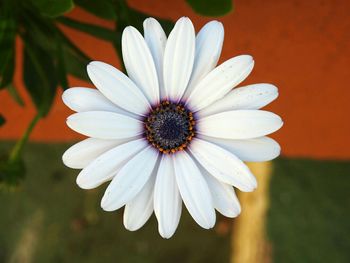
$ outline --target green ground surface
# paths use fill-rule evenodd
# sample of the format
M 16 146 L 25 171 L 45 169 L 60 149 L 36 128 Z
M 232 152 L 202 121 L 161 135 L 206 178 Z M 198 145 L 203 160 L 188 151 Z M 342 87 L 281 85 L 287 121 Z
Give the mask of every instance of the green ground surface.
M 178 230 L 172 239 L 166 240 L 159 237 L 154 215 L 146 226 L 137 232 L 126 231 L 122 224 L 122 211 L 108 213 L 101 210 L 99 204 L 105 185 L 96 190 L 88 191 L 79 189 L 74 182 L 78 171 L 69 169 L 63 166 L 60 157 L 68 145 L 57 145 L 31 144 L 26 148 L 25 157 L 28 173 L 20 188 L 13 191 L 0 191 L 0 262 L 14 262 L 21 257 L 31 258 L 33 262 L 85 262 L 213 262 L 229 262 L 230 232 L 216 229 L 210 231 L 199 228 L 188 215 L 184 212 Z M 272 178 L 271 191 L 271 206 L 268 219 L 268 232 L 272 247 L 274 262 L 350 262 L 350 163 L 279 159 L 275 163 L 275 173 Z M 9 147 L 10 143 L 0 142 L 0 152 Z

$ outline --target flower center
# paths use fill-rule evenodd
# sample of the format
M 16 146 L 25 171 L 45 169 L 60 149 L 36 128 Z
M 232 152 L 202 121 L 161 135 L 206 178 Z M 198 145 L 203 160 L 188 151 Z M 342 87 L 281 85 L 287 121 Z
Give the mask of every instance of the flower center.
M 145 130 L 145 135 L 150 144 L 163 153 L 174 153 L 187 147 L 195 134 L 195 121 L 192 113 L 181 103 L 173 103 L 166 100 L 161 102 L 157 107 L 153 108 L 144 120 Z

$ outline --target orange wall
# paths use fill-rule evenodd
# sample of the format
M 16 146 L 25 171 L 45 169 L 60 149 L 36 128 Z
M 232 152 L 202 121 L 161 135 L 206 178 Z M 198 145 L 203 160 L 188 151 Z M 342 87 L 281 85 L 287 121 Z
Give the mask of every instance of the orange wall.
M 350 97 L 349 78 L 350 52 L 350 21 L 348 13 L 350 9 L 350 1 L 337 1 L 299 0 L 283 1 L 235 0 L 235 11 L 229 15 L 218 19 L 225 24 L 225 39 L 221 62 L 235 55 L 247 53 L 254 56 L 256 63 L 254 71 L 245 83 L 271 82 L 279 86 L 280 98 L 267 108 L 283 116 L 285 126 L 274 136 L 282 145 L 283 155 L 304 157 L 349 159 L 350 155 L 350 142 L 349 101 Z M 7 120 L 7 124 L 0 129 L 0 139 L 15 139 L 20 136 L 35 113 L 33 106 L 23 87 L 20 67 L 17 67 L 15 83 L 25 98 L 26 107 L 22 108 L 17 105 L 4 90 L 0 92 L 0 110 Z M 39 122 L 31 137 L 32 140 L 49 141 L 66 141 L 75 140 L 82 137 L 65 127 L 65 119 L 71 112 L 61 103 L 59 91 L 52 110 L 47 118 Z M 210 19 L 196 15 L 184 2 L 179 0 L 167 1 L 158 0 L 148 1 L 134 0 L 129 1 L 130 5 L 152 15 L 174 20 L 181 16 L 188 16 L 192 19 L 197 30 Z M 102 60 L 119 66 L 118 59 L 111 45 L 79 32 L 64 28 L 65 32 L 87 53 L 95 60 Z M 75 10 L 69 15 L 80 20 L 113 27 L 112 23 L 98 19 L 80 10 Z M 71 85 L 92 86 L 71 77 Z M 19 55 L 16 62 L 20 65 L 22 59 Z M 19 49 L 22 44 L 18 42 Z

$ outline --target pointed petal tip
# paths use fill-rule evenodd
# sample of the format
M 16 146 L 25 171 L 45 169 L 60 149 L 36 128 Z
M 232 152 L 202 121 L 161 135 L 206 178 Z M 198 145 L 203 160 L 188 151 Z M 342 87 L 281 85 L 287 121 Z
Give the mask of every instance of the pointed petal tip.
M 68 105 L 67 106 L 68 103 L 68 95 L 70 91 L 69 90 L 71 89 L 68 89 L 66 90 L 62 93 L 61 98 L 63 102 L 67 107 Z
M 179 18 L 178 21 L 191 21 L 189 17 L 185 16 L 183 16 Z
M 77 184 L 79 188 L 86 190 L 90 190 L 96 188 L 97 186 L 90 182 L 86 180 L 86 177 L 82 176 L 80 172 L 76 178 L 76 184 Z
M 214 220 L 209 222 L 205 222 L 207 223 L 205 224 L 202 223 L 200 226 L 205 229 L 211 229 L 215 226 L 216 218 L 214 218 Z
M 104 62 L 97 60 L 94 60 L 90 61 L 88 65 L 95 65 L 100 63 L 104 63 Z
M 82 179 L 82 175 L 81 177 L 80 172 L 76 178 L 76 184 L 77 184 L 79 188 L 83 189 L 87 189 L 86 190 L 90 188 L 85 187 L 84 182 Z
M 76 178 L 76 184 L 77 184 L 79 188 L 83 189 L 87 189 L 86 190 L 89 188 L 84 187 L 84 183 L 81 178 L 82 177 L 78 175 Z
M 75 113 L 73 114 L 72 114 L 66 118 L 66 122 L 67 126 L 71 127 L 70 126 L 71 122 L 74 118 Z
M 74 88 L 70 88 L 64 91 L 61 96 L 62 102 L 70 109 L 76 112 L 76 111 L 72 105 L 74 104 L 75 97 L 77 93 L 77 89 L 80 89 L 76 87 L 72 87 Z
M 91 61 L 87 64 L 86 68 L 87 66 L 87 70 L 88 74 L 90 74 L 94 68 L 98 68 L 98 67 L 106 65 L 107 66 L 112 66 L 104 62 L 100 61 L 95 60 L 97 61 L 95 61 Z
M 228 212 L 224 215 L 225 217 L 234 218 L 238 217 L 241 213 L 241 209 L 237 210 L 233 210 Z
M 235 206 L 234 207 L 233 206 L 231 210 L 227 212 L 224 216 L 231 218 L 233 218 L 238 217 L 241 213 L 241 206 L 238 200 L 237 201 L 237 202 Z
M 124 36 L 127 34 L 133 33 L 137 31 L 138 33 L 138 31 L 135 27 L 131 26 L 126 26 L 128 27 L 125 27 L 122 33 L 122 36 L 126 37 Z
M 168 229 L 169 230 L 161 229 L 159 226 L 158 230 L 161 237 L 165 239 L 169 239 L 174 235 L 175 231 L 176 230 L 172 230 Z
M 284 124 L 284 123 L 281 117 L 279 117 L 281 122 L 280 125 L 279 130 Z
M 69 161 L 70 157 L 69 159 L 69 154 L 68 150 L 70 149 L 67 149 L 63 154 L 61 158 L 64 165 L 70 168 L 74 168 L 72 167 L 71 166 Z
M 270 114 L 271 114 L 271 116 L 275 118 L 276 122 L 274 130 L 268 134 L 270 134 L 273 133 L 279 130 L 284 124 L 284 123 L 281 117 L 278 115 L 272 112 L 261 110 L 262 111 L 266 112 Z
M 201 222 L 200 222 L 195 219 L 198 225 L 205 229 L 211 229 L 215 226 L 216 220 L 216 213 L 214 207 L 213 208 L 211 212 L 210 217 L 204 218 L 201 219 Z
M 114 211 L 110 209 L 107 196 L 105 195 L 108 193 L 105 193 L 102 198 L 100 204 L 101 208 L 105 211 Z
M 237 58 L 244 59 L 251 61 L 254 61 L 253 57 L 252 56 L 252 55 L 247 54 L 244 54 L 236 56 Z
M 100 204 L 101 208 L 105 211 L 112 211 L 114 210 L 110 209 L 110 203 L 109 192 L 105 191 L 105 192 L 100 202 Z
M 185 16 L 184 16 L 182 17 L 181 17 L 177 20 L 175 25 L 178 24 L 187 24 L 187 25 L 192 27 L 193 28 L 194 28 L 193 24 L 190 18 Z
M 269 93 L 274 94 L 274 96 L 272 100 L 272 101 L 276 99 L 279 95 L 278 87 L 276 85 L 269 83 L 261 83 L 261 84 L 266 86 L 269 90 Z
M 242 54 L 244 55 L 240 55 L 236 56 L 237 60 L 239 59 L 242 62 L 240 63 L 245 63 L 246 65 L 246 71 L 251 72 L 255 64 L 255 60 L 254 60 L 253 56 L 252 56 L 248 54 Z M 249 76 L 249 73 L 248 74 Z
M 246 189 L 244 189 L 244 191 L 243 190 L 243 189 L 240 191 L 246 192 L 252 192 L 256 190 L 258 186 L 258 183 L 256 177 L 250 172 L 252 176 L 250 176 L 250 183 L 251 184 L 247 185 Z M 248 167 L 247 169 L 249 169 Z
M 127 231 L 131 231 L 133 232 L 138 230 L 144 225 L 135 224 L 135 223 L 130 221 L 127 217 L 124 216 L 123 218 L 123 222 L 125 229 L 129 230 Z M 124 213 L 125 215 L 125 210 Z
M 98 66 L 99 63 L 103 63 L 104 62 L 96 61 L 90 61 L 87 65 L 87 69 L 91 68 L 93 66 Z
M 261 83 L 259 84 L 263 84 L 267 86 L 272 90 L 274 91 L 278 91 L 278 87 L 275 85 L 271 83 Z
M 280 157 L 281 151 L 281 147 L 278 142 L 275 141 L 276 145 L 275 143 L 276 150 L 275 148 L 275 155 L 273 159 L 272 160 L 278 157 L 279 155 Z
M 252 179 L 251 183 L 244 188 L 240 189 L 240 191 L 245 192 L 252 192 L 256 190 L 258 186 L 258 183 L 254 175 L 251 177 L 255 179 Z
M 70 115 L 66 118 L 66 122 L 67 126 L 73 130 L 75 130 L 70 126 L 72 126 L 72 122 L 75 120 L 79 113 L 74 113 Z
M 255 176 L 253 174 L 252 178 L 254 178 L 253 185 L 253 191 L 257 189 L 258 185 L 258 183 Z
M 234 216 L 235 217 L 239 216 L 240 215 L 242 211 L 240 203 L 238 201 L 238 205 L 237 210 Z
M 101 201 L 100 205 L 103 210 L 107 212 L 112 212 L 117 210 L 121 208 L 123 206 L 117 207 L 113 206 L 113 203 L 109 202 L 111 201 L 110 198 L 106 198 L 105 195 L 104 195 L 101 200 Z
M 277 123 L 274 131 L 270 133 L 272 133 L 275 132 L 282 128 L 284 124 L 284 123 L 281 117 L 278 115 L 274 113 L 270 112 L 271 113 L 273 114 L 276 119 L 276 121 L 279 123 Z
M 126 228 L 127 230 L 132 232 L 136 231 L 140 229 L 140 227 L 137 227 L 133 225 L 126 225 L 129 223 L 124 223 L 125 230 Z
M 246 188 L 242 189 L 244 188 L 239 189 L 240 191 L 245 193 L 249 193 L 253 192 L 256 188 L 252 187 L 248 187 Z
M 94 73 L 94 69 L 96 69 L 98 67 L 99 63 L 98 61 L 92 61 L 88 63 L 86 67 L 86 70 L 89 77 L 91 80 L 91 77 Z
M 217 20 L 213 20 L 209 22 L 204 26 L 213 26 L 217 27 L 220 31 L 223 31 L 224 29 L 223 23 Z
M 165 34 L 163 30 L 162 26 L 159 22 L 159 21 L 152 17 L 148 17 L 150 18 L 146 18 L 143 23 L 144 35 L 144 36 L 147 42 L 146 32 L 148 29 L 148 34 L 150 34 L 150 30 L 152 32 L 163 32 L 165 36 Z M 166 36 L 163 37 L 166 39 Z
M 80 93 L 80 90 L 87 89 L 89 88 L 77 87 L 72 87 L 70 88 L 69 88 L 62 93 L 61 98 L 64 104 L 69 108 L 74 111 L 76 111 L 72 105 L 73 104 L 77 93 Z
M 149 26 L 156 23 L 157 24 L 159 23 L 156 19 L 152 17 L 149 17 L 147 18 L 143 21 L 143 25 L 144 27 L 149 25 Z
M 68 159 L 66 155 L 66 151 L 62 156 L 61 158 L 63 163 L 63 164 L 68 167 L 70 166 L 66 164 L 68 164 Z

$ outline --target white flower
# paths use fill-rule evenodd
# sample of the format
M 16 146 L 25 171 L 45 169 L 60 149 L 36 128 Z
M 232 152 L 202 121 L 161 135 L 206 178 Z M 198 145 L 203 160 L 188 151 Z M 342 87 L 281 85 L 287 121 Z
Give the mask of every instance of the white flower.
M 179 19 L 168 37 L 155 19 L 149 18 L 144 21 L 144 37 L 132 26 L 125 28 L 122 38 L 122 53 L 128 76 L 110 65 L 94 61 L 87 66 L 88 75 L 98 89 L 72 88 L 65 91 L 62 97 L 65 104 L 77 113 L 68 117 L 67 124 L 73 130 L 89 137 L 68 149 L 63 156 L 63 161 L 68 167 L 82 169 L 77 178 L 77 184 L 84 189 L 91 189 L 111 180 L 101 201 L 101 207 L 107 211 L 114 211 L 124 206 L 124 226 L 133 231 L 143 226 L 154 211 L 158 221 L 159 234 L 167 239 L 173 235 L 179 223 L 183 202 L 194 220 L 202 227 L 208 229 L 213 227 L 216 219 L 215 210 L 228 217 L 236 217 L 241 209 L 233 188 L 248 192 L 257 188 L 257 181 L 243 161 L 267 161 L 279 156 L 280 147 L 276 141 L 264 136 L 279 129 L 282 125 L 281 117 L 259 109 L 274 100 L 278 95 L 277 88 L 269 84 L 258 84 L 232 89 L 244 80 L 252 70 L 254 62 L 251 56 L 243 55 L 232 58 L 216 67 L 221 51 L 224 35 L 222 23 L 215 21 L 207 23 L 196 36 L 193 26 L 189 18 L 184 17 Z

